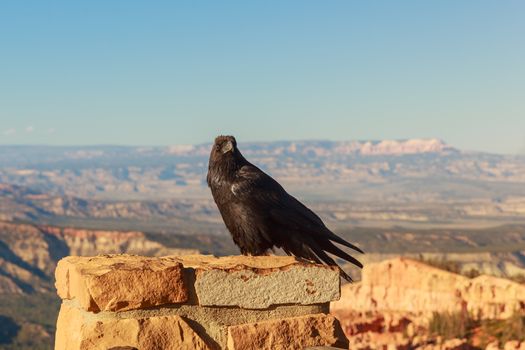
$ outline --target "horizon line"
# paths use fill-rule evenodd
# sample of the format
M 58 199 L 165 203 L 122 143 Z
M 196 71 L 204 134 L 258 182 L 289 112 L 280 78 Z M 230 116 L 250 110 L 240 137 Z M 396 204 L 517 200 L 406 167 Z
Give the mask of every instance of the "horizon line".
M 412 140 L 422 140 L 427 141 L 436 140 L 451 148 L 464 153 L 481 153 L 491 155 L 514 156 L 523 156 L 524 154 L 519 152 L 513 153 L 502 153 L 490 151 L 467 149 L 462 149 L 454 146 L 448 143 L 443 139 L 438 137 L 415 137 L 413 138 L 404 138 L 394 139 L 390 138 L 384 139 L 320 139 L 310 138 L 302 139 L 282 139 L 262 141 L 261 140 L 249 141 L 240 141 L 239 144 L 267 144 L 285 142 L 329 142 L 333 143 L 342 142 L 370 142 L 377 143 L 385 141 L 391 141 L 402 142 Z M 66 148 L 101 148 L 105 147 L 138 148 L 167 148 L 175 146 L 201 146 L 213 144 L 212 140 L 207 142 L 187 143 L 159 144 L 126 144 L 108 143 L 86 144 L 37 144 L 23 143 L 17 144 L 4 144 L 0 143 L 0 147 L 18 147 L 22 148 L 27 147 Z

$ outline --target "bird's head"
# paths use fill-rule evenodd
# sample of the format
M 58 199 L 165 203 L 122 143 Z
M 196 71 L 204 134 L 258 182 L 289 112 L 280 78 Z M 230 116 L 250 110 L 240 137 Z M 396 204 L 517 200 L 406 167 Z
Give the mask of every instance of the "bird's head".
M 235 137 L 231 136 L 221 136 L 216 137 L 215 141 L 212 148 L 210 156 L 210 160 L 219 161 L 233 158 L 238 152 Z
M 238 149 L 236 141 L 233 136 L 218 136 L 215 141 L 212 147 L 209 160 L 207 181 L 209 185 L 214 181 L 218 182 L 235 175 L 235 171 L 244 165 L 247 162 Z

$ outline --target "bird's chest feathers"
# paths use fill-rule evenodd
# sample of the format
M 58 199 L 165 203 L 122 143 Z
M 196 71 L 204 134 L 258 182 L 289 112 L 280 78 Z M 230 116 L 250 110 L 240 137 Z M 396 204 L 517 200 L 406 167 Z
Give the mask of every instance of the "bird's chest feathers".
M 235 184 L 231 179 L 220 176 L 215 176 L 210 179 L 210 186 L 214 199 L 217 204 L 226 204 L 234 200 L 239 191 L 238 185 Z

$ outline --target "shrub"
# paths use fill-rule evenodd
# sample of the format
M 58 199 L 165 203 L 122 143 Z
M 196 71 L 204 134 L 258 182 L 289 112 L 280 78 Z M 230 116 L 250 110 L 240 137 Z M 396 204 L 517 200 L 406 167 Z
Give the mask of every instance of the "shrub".
M 492 341 L 498 341 L 499 345 L 504 345 L 507 341 L 516 340 L 521 342 L 525 341 L 525 315 L 517 313 L 510 318 L 503 320 L 483 320 L 481 323 L 480 328 L 482 336 L 482 343 L 485 345 Z
M 458 274 L 460 274 L 461 270 L 461 266 L 458 262 L 454 261 L 447 260 L 443 258 L 441 259 L 434 258 L 430 258 L 426 259 L 421 256 L 420 256 L 419 260 L 424 263 L 426 264 L 440 269 Z
M 476 268 L 472 268 L 462 274 L 469 278 L 474 278 L 479 276 L 480 274 L 479 270 L 475 269 Z
M 462 272 L 460 263 L 456 261 L 447 260 L 443 258 L 441 259 L 435 258 L 431 258 L 425 259 L 421 254 L 418 260 L 428 265 L 447 271 L 458 274 L 461 274 L 469 278 L 473 278 L 477 277 L 481 274 L 478 269 L 472 268 L 467 271 Z M 525 276 L 521 276 L 524 278 L 525 282 Z
M 440 336 L 445 339 L 462 338 L 468 337 L 475 325 L 475 322 L 467 312 L 460 312 L 452 313 L 446 312 L 442 313 L 438 312 L 434 312 L 429 324 L 429 333 L 434 336 Z
M 514 275 L 508 278 L 511 279 L 511 280 L 521 284 L 525 284 L 525 274 L 516 274 L 518 275 Z

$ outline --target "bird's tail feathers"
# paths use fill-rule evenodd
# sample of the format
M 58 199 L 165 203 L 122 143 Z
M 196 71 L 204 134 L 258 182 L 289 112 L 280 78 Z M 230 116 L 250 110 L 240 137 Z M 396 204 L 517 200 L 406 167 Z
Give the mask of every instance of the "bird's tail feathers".
M 293 240 L 294 244 L 286 247 L 282 247 L 286 254 L 302 257 L 320 264 L 324 263 L 328 265 L 338 267 L 341 277 L 350 282 L 353 282 L 352 278 L 323 250 L 329 251 L 329 252 L 353 263 L 358 266 L 362 267 L 361 263 L 335 246 L 330 241 L 326 240 L 326 246 L 335 248 L 336 249 L 331 249 L 319 246 L 315 241 L 309 240 L 308 242 L 304 241 Z M 336 250 L 337 253 L 331 252 Z
M 325 263 L 329 265 L 334 266 L 338 268 L 340 273 L 340 276 L 350 282 L 353 282 L 352 278 L 334 261 L 334 259 L 329 256 L 328 255 L 322 248 L 315 244 L 312 244 L 310 247 L 313 251 L 319 258 L 321 260 Z
M 352 256 L 342 250 L 336 246 L 331 242 L 327 240 L 323 242 L 322 243 L 321 247 L 325 250 L 332 254 L 333 254 L 355 265 L 360 268 L 364 268 L 363 267 L 362 263 Z
M 339 270 L 341 278 L 342 277 L 349 282 L 353 282 L 353 280 L 341 267 L 337 265 L 337 266 Z
M 360 253 L 364 254 L 364 251 L 358 247 L 340 237 L 335 234 L 329 230 L 327 229 L 328 233 L 329 232 L 328 237 L 330 240 L 343 245 L 352 249 Z

